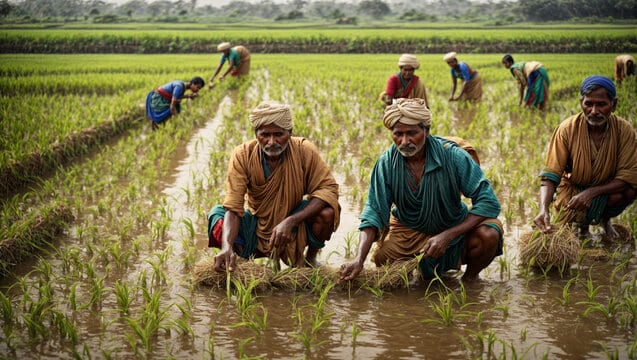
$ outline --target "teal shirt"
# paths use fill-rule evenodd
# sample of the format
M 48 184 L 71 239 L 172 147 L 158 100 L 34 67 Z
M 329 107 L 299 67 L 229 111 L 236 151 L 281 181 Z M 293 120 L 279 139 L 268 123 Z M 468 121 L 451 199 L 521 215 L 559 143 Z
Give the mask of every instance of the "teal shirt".
M 234 66 L 234 67 L 238 67 L 240 64 L 240 54 L 234 48 L 230 48 L 229 51 L 229 55 L 227 58 L 225 54 L 226 53 L 222 54 L 221 60 L 221 64 L 224 64 L 226 60 L 228 60 L 232 62 Z
M 419 188 L 414 192 L 409 189 L 408 178 L 408 171 L 402 156 L 394 145 L 384 152 L 377 161 L 372 172 L 367 201 L 359 217 L 361 221 L 359 228 L 374 227 L 381 229 L 388 227 L 390 212 L 403 224 L 426 234 L 437 234 L 462 222 L 470 213 L 487 218 L 497 218 L 500 212 L 500 205 L 490 183 L 480 168 L 466 152 L 455 144 L 434 136 L 428 136 L 426 144 L 426 162 L 425 169 Z M 461 194 L 471 199 L 472 206 L 469 210 L 461 198 Z

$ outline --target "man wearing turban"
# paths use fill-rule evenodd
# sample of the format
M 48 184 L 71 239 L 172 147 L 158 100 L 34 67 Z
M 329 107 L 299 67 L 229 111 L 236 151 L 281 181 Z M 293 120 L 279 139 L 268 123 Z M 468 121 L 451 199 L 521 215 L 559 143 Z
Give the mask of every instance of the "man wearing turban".
M 580 96 L 581 112 L 564 120 L 553 133 L 549 146 L 545 166 L 540 175 L 541 179 L 539 215 L 533 220 L 536 227 L 545 233 L 552 230 L 549 206 L 554 199 L 554 208 L 561 212 L 559 221 L 563 223 L 575 222 L 579 225 L 580 237 L 584 238 L 589 235 L 589 224 L 600 224 L 603 228 L 607 239 L 617 238 L 618 234 L 611 224 L 611 218 L 616 217 L 635 200 L 637 185 L 637 135 L 631 123 L 613 114 L 617 104 L 615 87 L 611 79 L 603 76 L 595 75 L 587 78 L 581 83 Z
M 240 45 L 232 47 L 229 42 L 222 42 L 217 47 L 217 51 L 222 53 L 221 59 L 215 71 L 209 80 L 209 88 L 214 87 L 214 79 L 219 73 L 225 62 L 228 61 L 228 70 L 220 76 L 219 80 L 222 81 L 229 73 L 233 76 L 241 77 L 241 76 L 249 74 L 250 68 L 250 53 L 246 47 Z
M 449 101 L 480 101 L 482 96 L 482 88 L 481 79 L 478 71 L 472 68 L 464 62 L 458 62 L 456 52 L 448 52 L 442 59 L 449 65 L 451 69 L 452 87 Z M 457 83 L 457 78 L 463 82 L 457 97 L 454 96 L 456 91 Z
M 237 254 L 246 259 L 254 257 L 269 257 L 275 260 L 277 267 L 281 259 L 290 267 L 317 266 L 317 254 L 339 225 L 340 207 L 338 200 L 338 184 L 315 146 L 305 138 L 292 136 L 293 121 L 290 106 L 271 101 L 264 101 L 251 112 L 250 119 L 257 138 L 235 148 L 228 165 L 225 198 L 222 205 L 213 206 L 208 216 L 209 247 L 216 247 L 222 249 L 215 257 L 215 267 L 217 271 L 234 270 Z
M 372 244 L 377 243 L 372 259 L 377 266 L 411 258 L 419 254 L 424 255 L 419 265 L 423 277 L 430 278 L 466 264 L 463 279 L 470 280 L 477 278 L 480 271 L 490 264 L 495 257 L 502 254 L 502 224 L 497 218 L 500 212 L 500 205 L 490 184 L 477 163 L 459 146 L 442 138 L 430 135 L 431 114 L 422 99 L 399 99 L 385 110 L 383 123 L 391 132 L 394 144 L 379 157 L 372 172 L 367 200 L 360 216 L 359 251 L 354 261 L 343 265 L 340 274 L 341 281 L 353 280 L 361 271 Z M 461 194 L 471 199 L 472 205 L 470 209 L 461 199 Z
M 536 61 L 526 62 L 515 62 L 512 56 L 507 54 L 502 58 L 502 63 L 505 68 L 509 69 L 513 77 L 518 81 L 519 87 L 519 106 L 524 101 L 525 107 L 536 107 L 541 110 L 545 110 L 548 102 L 550 81 L 548 73 L 543 64 Z
M 403 98 L 418 98 L 422 99 L 428 108 L 427 91 L 424 83 L 414 72 L 421 66 L 414 54 L 402 54 L 398 61 L 399 72 L 393 75 L 388 78 L 385 91 L 380 94 L 380 100 L 387 105 L 391 105 L 396 99 Z

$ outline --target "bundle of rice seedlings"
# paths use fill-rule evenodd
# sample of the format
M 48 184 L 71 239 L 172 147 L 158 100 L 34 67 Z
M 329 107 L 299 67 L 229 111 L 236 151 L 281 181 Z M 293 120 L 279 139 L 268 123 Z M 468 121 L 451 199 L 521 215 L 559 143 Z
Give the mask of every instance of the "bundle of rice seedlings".
M 206 257 L 198 262 L 193 269 L 193 279 L 196 284 L 210 286 L 217 288 L 225 288 L 228 282 L 232 282 L 232 279 L 238 280 L 242 285 L 246 286 L 256 281 L 256 288 L 260 288 L 269 287 L 271 279 L 273 275 L 273 270 L 265 265 L 258 264 L 252 261 L 244 261 L 238 260 L 235 268 L 233 272 L 219 272 L 214 270 L 214 257 Z
M 580 241 L 568 225 L 560 225 L 553 228 L 556 230 L 546 234 L 536 230 L 522 235 L 519 241 L 519 255 L 521 263 L 533 267 L 537 267 L 547 270 L 551 268 L 556 268 L 561 272 L 577 261 L 580 249 Z
M 414 270 L 418 268 L 419 258 L 412 258 L 407 260 L 396 261 L 391 264 L 373 268 L 364 269 L 358 277 L 357 281 L 362 283 L 362 285 L 380 289 L 394 289 L 409 286 L 409 279 Z
M 339 280 L 339 270 L 326 266 L 321 266 L 314 268 L 307 267 L 299 268 L 287 268 L 273 274 L 271 281 L 272 285 L 279 288 L 296 289 L 305 289 L 322 288 L 322 286 L 328 283 L 337 283 Z

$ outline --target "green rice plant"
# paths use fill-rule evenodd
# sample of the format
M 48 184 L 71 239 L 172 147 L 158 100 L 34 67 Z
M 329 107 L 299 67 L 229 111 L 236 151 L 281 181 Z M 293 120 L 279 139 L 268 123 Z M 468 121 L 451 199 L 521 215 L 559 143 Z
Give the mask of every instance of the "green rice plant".
M 239 356 L 239 358 L 243 359 L 247 359 L 250 358 L 246 356 L 245 351 L 245 346 L 249 343 L 253 341 L 254 339 L 253 337 L 249 337 L 251 338 L 241 339 L 239 342 L 238 350 Z
M 67 315 L 58 310 L 52 310 L 51 313 L 53 325 L 57 326 L 61 338 L 65 339 L 69 339 L 73 345 L 77 345 L 78 339 L 77 328 L 75 324 L 69 319 Z
M 345 249 L 344 258 L 346 259 L 350 259 L 354 253 L 355 254 L 358 250 L 357 231 L 351 231 L 347 233 L 346 234 L 343 240 L 344 240 L 344 251 Z
M 577 281 L 577 277 L 575 277 L 568 280 L 562 290 L 562 297 L 557 299 L 560 304 L 564 306 L 568 304 L 569 304 L 570 298 L 570 289 L 573 284 Z
M 89 303 L 85 305 L 85 307 L 94 306 L 100 306 L 105 293 L 106 293 L 110 290 L 105 284 L 105 276 L 103 277 L 95 277 L 89 280 L 90 284 L 90 298 Z
M 589 276 L 586 282 L 586 288 L 587 302 L 592 303 L 594 302 L 600 289 L 604 286 L 600 285 L 595 287 L 592 277 L 589 271 Z
M 430 304 L 433 308 L 434 312 L 441 318 L 439 319 L 426 319 L 421 321 L 424 323 L 435 322 L 443 324 L 449 326 L 453 324 L 454 319 L 455 315 L 453 311 L 453 303 L 452 294 L 448 293 L 444 294 L 438 293 L 438 302 L 430 301 Z
M 189 218 L 184 218 L 183 220 L 182 218 L 182 223 L 186 229 L 188 233 L 188 235 L 191 240 L 194 239 L 195 235 L 195 229 L 192 220 Z
M 36 340 L 37 336 L 44 338 L 48 335 L 48 329 L 44 322 L 51 310 L 50 305 L 50 299 L 42 298 L 35 302 L 31 302 L 28 306 L 25 313 L 22 315 L 22 319 L 26 327 L 31 340 Z
M 604 304 L 592 301 L 582 302 L 578 302 L 577 305 L 586 305 L 587 307 L 584 312 L 584 316 L 588 316 L 594 312 L 598 312 L 602 314 L 605 318 L 610 319 L 614 317 L 621 309 L 621 302 L 614 297 L 610 297 L 605 305 Z
M 245 285 L 240 280 L 235 278 L 231 278 L 230 282 L 233 286 L 235 290 L 234 293 L 235 301 L 237 309 L 242 316 L 252 309 L 255 304 L 258 297 L 254 294 L 254 290 L 258 284 L 257 279 L 253 279 Z
M 130 307 L 133 301 L 131 297 L 131 293 L 127 283 L 118 280 L 115 284 L 115 294 L 120 313 L 124 315 L 129 315 Z
M 356 347 L 356 343 L 358 336 L 361 332 L 361 331 L 357 326 L 355 322 L 352 322 L 351 331 L 352 342 L 352 346 Z
M 245 314 L 242 314 L 242 321 L 238 323 L 232 325 L 232 327 L 241 327 L 245 326 L 255 333 L 257 336 L 261 336 L 267 329 L 268 317 L 268 313 L 266 308 L 261 304 L 256 304 L 248 309 Z

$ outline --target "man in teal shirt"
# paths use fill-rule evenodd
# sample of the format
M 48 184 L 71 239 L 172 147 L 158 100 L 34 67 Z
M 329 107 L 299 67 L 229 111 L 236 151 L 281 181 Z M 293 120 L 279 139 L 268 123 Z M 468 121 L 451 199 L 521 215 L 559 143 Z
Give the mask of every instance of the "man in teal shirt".
M 232 47 L 229 42 L 224 42 L 218 45 L 217 50 L 222 53 L 220 61 L 215 71 L 209 80 L 209 88 L 214 87 L 214 80 L 227 60 L 228 64 L 228 68 L 225 73 L 222 74 L 219 79 L 221 81 L 230 73 L 231 75 L 240 77 L 249 74 L 250 68 L 250 53 L 246 47 L 240 45 Z
M 396 103 L 386 108 L 384 116 L 384 125 L 392 131 L 393 145 L 379 157 L 372 172 L 367 202 L 361 214 L 359 251 L 354 261 L 342 266 L 340 277 L 342 281 L 352 280 L 360 273 L 372 245 L 377 244 L 372 260 L 379 266 L 399 260 L 412 258 L 420 253 L 425 254 L 419 264 L 423 277 L 431 278 L 438 274 L 467 265 L 462 279 L 469 280 L 476 279 L 481 271 L 491 263 L 495 257 L 502 254 L 502 224 L 497 218 L 500 212 L 500 205 L 489 182 L 480 168 L 464 150 L 451 141 L 430 135 L 431 114 L 421 99 L 399 99 Z M 461 194 L 472 200 L 470 210 L 461 199 Z

